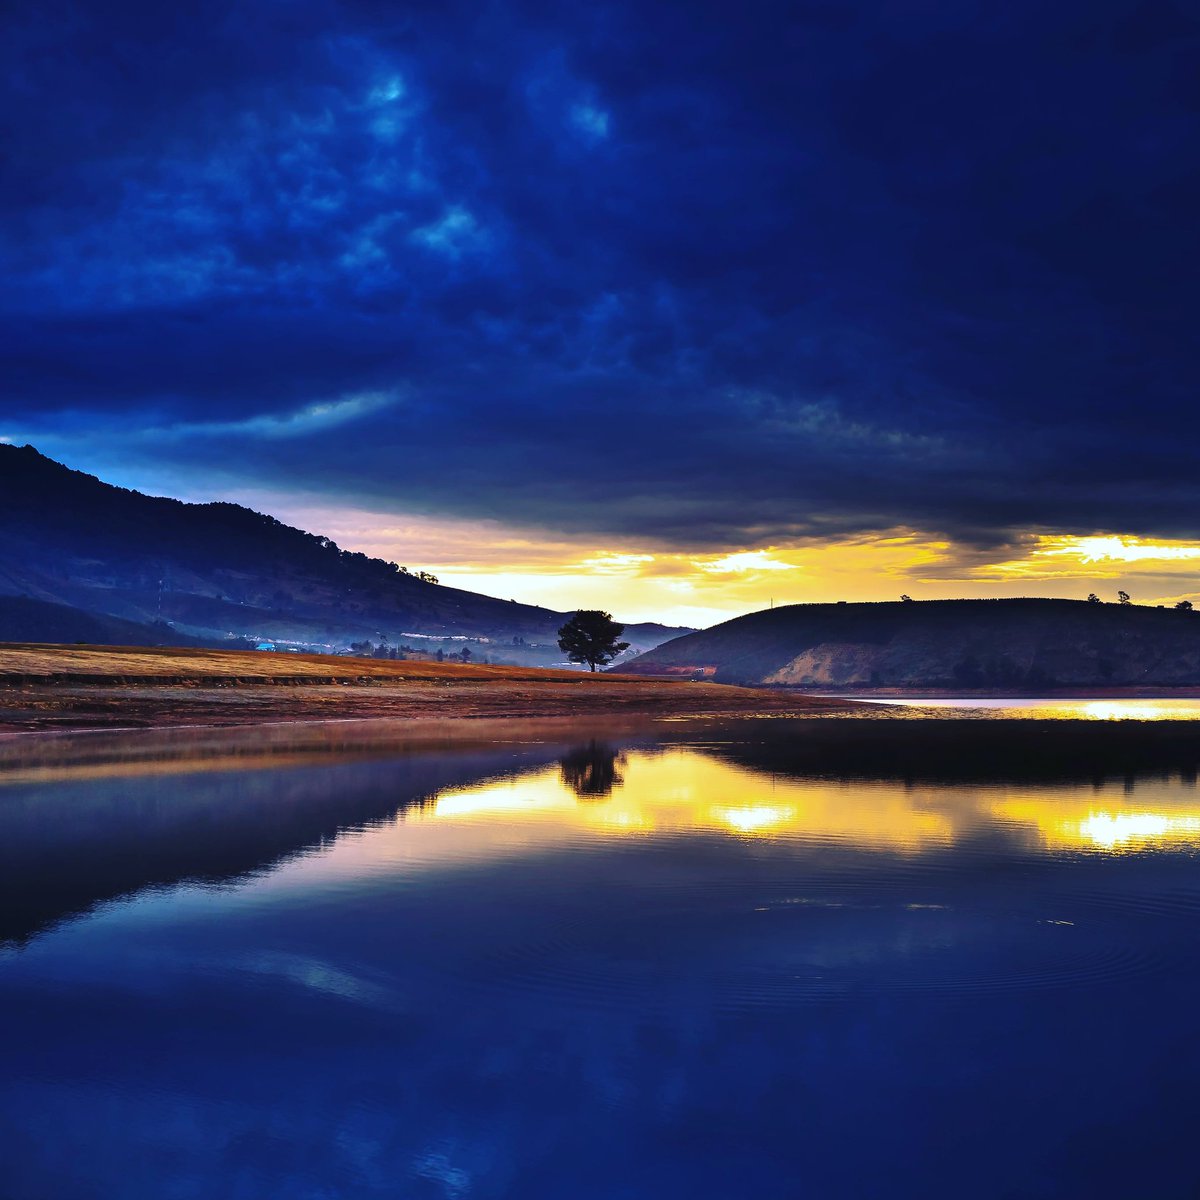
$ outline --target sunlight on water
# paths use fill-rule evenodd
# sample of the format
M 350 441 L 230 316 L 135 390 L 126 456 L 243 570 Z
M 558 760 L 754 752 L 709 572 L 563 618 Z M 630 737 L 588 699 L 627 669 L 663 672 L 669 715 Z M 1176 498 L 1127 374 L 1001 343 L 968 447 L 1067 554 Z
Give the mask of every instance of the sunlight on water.
M 659 754 L 615 755 L 616 776 L 610 795 L 580 795 L 565 782 L 561 769 L 541 771 L 512 780 L 439 796 L 426 820 L 447 821 L 493 817 L 506 823 L 516 820 L 544 826 L 549 836 L 570 830 L 613 836 L 695 831 L 771 836 L 800 833 L 807 837 L 842 838 L 862 845 L 883 844 L 910 850 L 951 837 L 954 824 L 943 814 L 915 809 L 903 789 L 888 786 L 805 783 L 756 775 L 692 750 L 675 750 Z
M 889 705 L 902 709 L 917 708 L 948 715 L 973 713 L 998 718 L 1104 721 L 1171 721 L 1200 720 L 1200 698 L 1122 698 L 1098 700 L 1090 699 L 1030 698 L 931 697 L 910 696 L 893 698 L 852 697 L 872 704 Z
M 1061 705 L 1057 711 L 1064 717 L 1078 716 L 1086 719 L 1107 721 L 1118 720 L 1174 720 L 1200 717 L 1200 703 L 1183 701 L 1148 701 L 1117 700 L 1080 702 L 1076 705 Z
M 1120 813 L 1099 812 L 1090 814 L 1080 825 L 1081 836 L 1108 850 L 1137 845 L 1151 845 L 1172 842 L 1195 845 L 1200 839 L 1200 817 L 1194 816 L 1175 817 L 1146 812 Z
M 1133 799 L 1120 781 L 1055 787 L 1006 785 L 948 787 L 882 782 L 803 781 L 751 772 L 693 749 L 675 749 L 662 753 L 613 753 L 611 791 L 605 795 L 580 795 L 566 781 L 561 767 L 441 793 L 430 807 L 397 818 L 388 837 L 345 837 L 309 868 L 342 875 L 387 868 L 401 859 L 411 866 L 539 853 L 543 848 L 588 839 L 680 836 L 690 833 L 751 839 L 796 840 L 918 854 L 930 847 L 950 846 L 995 828 L 1018 833 L 1053 851 L 1122 852 L 1159 846 L 1200 846 L 1200 798 L 1194 785 L 1146 781 Z

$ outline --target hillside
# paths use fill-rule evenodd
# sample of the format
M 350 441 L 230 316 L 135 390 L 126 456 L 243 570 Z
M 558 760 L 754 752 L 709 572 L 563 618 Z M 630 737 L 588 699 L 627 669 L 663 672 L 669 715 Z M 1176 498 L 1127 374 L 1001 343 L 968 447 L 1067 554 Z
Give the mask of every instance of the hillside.
M 1070 600 L 1007 599 L 845 604 L 795 605 L 754 613 L 673 640 L 622 666 L 624 672 L 651 675 L 700 675 L 720 682 L 818 688 L 937 688 L 1014 690 L 1066 687 L 1167 686 L 1200 685 L 1200 613 Z
M 137 623 L 106 615 L 87 612 L 77 608 L 31 599 L 27 597 L 0 595 L 0 641 L 9 642 L 38 641 L 60 643 L 83 643 L 128 646 L 158 646 L 168 643 L 187 646 L 195 644 L 195 640 L 165 626 Z
M 230 503 L 190 504 L 115 487 L 42 456 L 32 447 L 0 446 L 0 595 L 64 606 L 145 626 L 168 624 L 176 632 L 161 640 L 218 642 L 230 638 L 249 638 L 313 649 L 336 649 L 361 640 L 422 648 L 459 651 L 463 639 L 473 639 L 472 656 L 529 665 L 549 665 L 561 661 L 555 634 L 567 614 L 430 583 L 394 564 L 342 549 L 325 537 L 290 527 L 270 517 Z M 0 609 L 0 640 L 115 640 L 108 637 L 65 637 L 56 632 L 62 623 L 49 609 L 41 627 L 27 609 L 19 620 Z M 658 625 L 628 625 L 625 637 L 636 650 L 646 650 L 681 631 Z

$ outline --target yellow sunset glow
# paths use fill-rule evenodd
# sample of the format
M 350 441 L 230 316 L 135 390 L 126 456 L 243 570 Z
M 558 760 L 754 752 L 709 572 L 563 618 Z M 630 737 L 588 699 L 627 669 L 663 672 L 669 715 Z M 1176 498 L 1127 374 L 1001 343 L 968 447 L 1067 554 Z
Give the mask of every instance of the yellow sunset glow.
M 1019 558 L 995 564 L 992 569 L 1002 574 L 1017 575 L 1027 578 L 1060 577 L 1064 574 L 1103 578 L 1126 577 L 1129 564 L 1141 564 L 1145 567 L 1153 566 L 1157 573 L 1194 573 L 1196 560 L 1200 560 L 1200 545 L 1116 535 L 1072 536 L 1044 536 L 1037 538 L 1026 554 Z
M 917 599 L 1037 595 L 1082 599 L 1092 590 L 1113 601 L 1118 586 L 1131 591 L 1137 604 L 1172 604 L 1181 599 L 1200 600 L 1200 545 L 1105 532 L 1086 535 L 1034 534 L 986 554 L 919 530 L 893 529 L 853 536 L 692 550 L 602 539 L 551 528 L 523 528 L 492 520 L 471 520 L 419 514 L 398 515 L 327 506 L 308 496 L 242 491 L 232 498 L 303 528 L 320 530 L 344 547 L 434 572 L 443 584 L 565 611 L 581 607 L 607 609 L 623 620 L 703 627 L 775 604 L 894 600 L 907 593 Z
M 1049 557 L 1077 557 L 1085 564 L 1104 562 L 1164 561 L 1200 558 L 1200 546 L 1113 536 L 1048 539 L 1049 544 L 1038 549 L 1037 553 Z
M 772 558 L 768 551 L 759 550 L 735 553 L 714 559 L 694 559 L 694 565 L 701 571 L 712 574 L 736 574 L 761 571 L 785 571 L 797 569 L 798 564 Z

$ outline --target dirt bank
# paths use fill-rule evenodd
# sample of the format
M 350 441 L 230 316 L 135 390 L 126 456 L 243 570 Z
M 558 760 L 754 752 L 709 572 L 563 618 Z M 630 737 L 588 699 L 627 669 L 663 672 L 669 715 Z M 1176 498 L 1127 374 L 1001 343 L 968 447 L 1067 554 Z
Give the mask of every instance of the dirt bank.
M 0 732 L 258 724 L 265 722 L 387 718 L 414 721 L 477 718 L 574 717 L 592 715 L 743 715 L 755 712 L 804 715 L 853 707 L 843 701 L 689 681 L 485 665 L 396 661 L 238 651 L 0 644 Z

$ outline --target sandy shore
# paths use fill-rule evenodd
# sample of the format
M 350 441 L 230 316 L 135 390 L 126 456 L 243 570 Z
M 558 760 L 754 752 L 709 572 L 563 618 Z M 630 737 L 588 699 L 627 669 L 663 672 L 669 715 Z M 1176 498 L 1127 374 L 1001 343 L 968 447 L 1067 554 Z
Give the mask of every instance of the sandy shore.
M 6 644 L 0 647 L 0 733 L 191 726 L 232 726 L 268 723 L 382 718 L 409 721 L 604 716 L 737 716 L 758 713 L 811 715 L 856 707 L 843 701 L 698 682 L 529 668 L 232 651 Z

